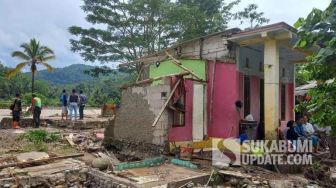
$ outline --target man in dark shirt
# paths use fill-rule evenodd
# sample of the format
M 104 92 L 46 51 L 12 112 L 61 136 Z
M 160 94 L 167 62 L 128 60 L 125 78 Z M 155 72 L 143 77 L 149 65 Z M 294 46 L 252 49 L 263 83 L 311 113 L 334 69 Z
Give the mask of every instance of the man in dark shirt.
M 84 109 L 87 101 L 87 97 L 86 96 L 83 92 L 84 91 L 80 90 L 79 101 L 79 112 L 80 118 L 78 119 L 83 120 L 84 118 Z
M 73 111 L 75 115 L 75 122 L 77 119 L 77 109 L 79 101 L 79 96 L 77 94 L 75 88 L 74 90 L 73 88 L 72 93 L 69 97 L 70 107 L 70 121 L 72 121 Z
M 19 124 L 20 118 L 20 116 L 22 109 L 20 95 L 21 94 L 17 93 L 13 103 L 11 107 L 12 112 L 13 120 L 12 128 L 15 129 L 16 129 L 20 128 Z
M 60 98 L 61 103 L 62 107 L 61 106 L 62 114 L 62 120 L 64 119 L 64 115 L 67 121 L 68 118 L 68 110 L 67 108 L 68 104 L 67 97 L 68 99 L 65 88 L 62 92 L 62 94 Z

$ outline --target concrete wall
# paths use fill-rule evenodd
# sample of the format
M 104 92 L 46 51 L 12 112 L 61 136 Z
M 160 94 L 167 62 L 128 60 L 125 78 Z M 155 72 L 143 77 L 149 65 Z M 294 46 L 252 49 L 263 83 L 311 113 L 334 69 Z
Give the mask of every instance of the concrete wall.
M 164 144 L 168 140 L 168 136 L 167 134 L 169 122 L 168 116 L 168 112 L 166 111 L 163 113 L 159 121 L 155 127 L 151 127 L 155 119 L 155 118 L 159 113 L 166 99 L 161 97 L 161 92 L 166 92 L 168 96 L 171 89 L 169 85 L 155 85 L 157 86 L 137 87 L 129 88 L 122 91 L 121 106 L 116 115 L 115 123 L 113 129 L 109 128 L 109 132 L 105 133 L 105 136 L 110 137 L 117 139 L 127 139 L 139 141 L 160 145 Z

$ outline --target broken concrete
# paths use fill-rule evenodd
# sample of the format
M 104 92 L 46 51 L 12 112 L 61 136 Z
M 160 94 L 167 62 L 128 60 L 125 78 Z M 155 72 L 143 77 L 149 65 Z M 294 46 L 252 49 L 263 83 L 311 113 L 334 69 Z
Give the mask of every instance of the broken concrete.
M 163 113 L 159 121 L 155 127 L 150 126 L 154 123 L 155 118 L 160 112 L 161 109 L 165 102 L 165 97 L 160 93 L 166 93 L 166 94 L 170 92 L 170 85 L 156 85 L 158 86 L 138 87 L 128 88 L 122 91 L 122 97 L 121 106 L 117 113 L 114 125 L 109 125 L 105 132 L 105 138 L 108 139 L 116 138 L 117 139 L 130 139 L 144 142 L 153 144 L 162 145 L 168 140 L 168 134 L 167 134 L 169 122 L 168 117 L 168 112 L 166 111 Z
M 16 157 L 19 163 L 20 162 L 24 162 L 28 161 L 44 159 L 49 158 L 49 155 L 47 153 L 43 152 L 38 152 L 32 151 L 34 152 L 21 153 L 16 156 Z

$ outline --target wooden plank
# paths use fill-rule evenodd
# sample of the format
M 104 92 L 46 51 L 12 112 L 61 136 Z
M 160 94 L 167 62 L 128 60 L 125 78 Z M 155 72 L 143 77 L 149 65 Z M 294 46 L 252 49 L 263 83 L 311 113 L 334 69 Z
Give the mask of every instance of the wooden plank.
M 157 123 L 162 115 L 164 111 L 171 99 L 173 95 L 177 88 L 177 87 L 180 83 L 182 79 L 179 79 L 175 85 L 168 98 L 161 109 L 160 113 L 158 115 L 152 125 L 152 127 L 156 126 Z
M 171 59 L 174 64 L 178 66 L 184 70 L 189 72 L 192 76 L 196 77 L 198 80 L 202 80 L 198 75 L 191 70 L 183 66 L 181 62 L 180 61 L 176 59 L 166 51 L 166 55 Z
M 71 133 L 70 132 L 69 136 L 65 136 L 65 138 L 71 146 L 74 146 L 77 145 L 73 142 L 72 137 L 73 139 L 73 134 Z
M 17 167 L 32 165 L 37 164 L 43 162 L 48 162 L 50 161 L 64 159 L 68 158 L 81 157 L 85 155 L 81 153 L 82 154 L 77 154 L 65 156 L 55 157 L 44 159 L 37 160 L 24 162 L 14 163 L 10 164 L 0 165 L 0 169 L 3 169 L 9 167 L 14 167 L 19 166 Z
M 210 116 L 209 114 L 210 118 L 209 116 L 210 120 L 210 123 L 212 123 L 213 117 L 213 103 L 214 87 L 215 75 L 216 61 L 213 61 L 212 70 L 211 84 L 210 87 L 211 87 L 210 90 L 211 88 L 210 95 Z

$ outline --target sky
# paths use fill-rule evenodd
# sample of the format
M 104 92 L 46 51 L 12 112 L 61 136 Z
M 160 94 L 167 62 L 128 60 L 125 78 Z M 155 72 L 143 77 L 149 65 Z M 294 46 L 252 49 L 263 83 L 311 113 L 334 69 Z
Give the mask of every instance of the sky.
M 11 51 L 20 50 L 19 46 L 24 42 L 28 42 L 32 38 L 37 38 L 42 44 L 47 46 L 54 50 L 57 58 L 49 63 L 56 67 L 64 67 L 73 64 L 83 63 L 88 64 L 92 64 L 89 62 L 84 62 L 78 54 L 71 52 L 70 47 L 69 40 L 72 36 L 68 33 L 68 28 L 73 25 L 85 27 L 90 27 L 90 24 L 85 21 L 85 13 L 81 10 L 82 0 L 0 0 L 0 62 L 10 67 L 14 67 L 19 61 L 11 57 Z M 254 3 L 259 6 L 259 10 L 265 13 L 265 17 L 270 19 L 270 24 L 283 21 L 291 25 L 293 25 L 299 17 L 306 17 L 313 7 L 325 10 L 331 0 L 241 0 L 241 3 L 233 11 L 237 11 L 241 10 L 249 4 Z M 229 27 L 235 27 L 239 26 L 239 22 L 233 22 L 229 23 Z

